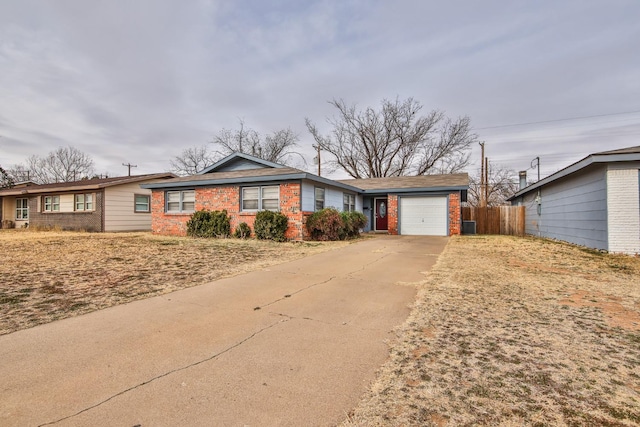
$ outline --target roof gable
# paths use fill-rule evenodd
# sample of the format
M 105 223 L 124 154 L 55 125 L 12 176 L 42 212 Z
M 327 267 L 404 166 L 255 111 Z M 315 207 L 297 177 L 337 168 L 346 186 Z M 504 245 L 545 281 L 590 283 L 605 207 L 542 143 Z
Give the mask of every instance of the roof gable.
M 257 157 L 242 153 L 235 152 L 206 168 L 198 174 L 200 175 L 217 172 L 226 172 L 257 169 L 268 168 L 284 168 L 285 166 L 280 164 L 274 163 Z

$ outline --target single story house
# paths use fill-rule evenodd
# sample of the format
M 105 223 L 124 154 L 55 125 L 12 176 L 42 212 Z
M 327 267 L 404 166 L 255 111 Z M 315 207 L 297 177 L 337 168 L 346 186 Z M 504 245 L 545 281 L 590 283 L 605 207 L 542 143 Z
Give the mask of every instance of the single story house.
M 0 223 L 5 227 L 35 227 L 52 228 L 56 227 L 65 230 L 82 230 L 96 232 L 151 230 L 151 191 L 139 185 L 177 176 L 170 173 L 144 175 L 91 179 L 69 182 L 39 185 L 31 182 L 20 183 L 10 188 L 0 190 Z
M 524 205 L 526 209 L 526 234 L 557 239 L 572 243 L 615 253 L 640 254 L 640 146 L 622 149 L 594 153 L 534 184 L 522 189 L 509 199 L 513 205 Z
M 305 220 L 315 211 L 328 207 L 333 207 L 340 211 L 361 211 L 370 219 L 366 230 L 395 234 L 434 235 L 448 236 L 461 233 L 461 202 L 466 201 L 469 179 L 466 173 L 446 175 L 339 180 L 330 179 L 240 153 L 233 153 L 196 175 L 143 184 L 143 188 L 152 190 L 152 231 L 159 234 L 186 235 L 186 223 L 193 212 L 201 209 L 214 210 L 226 210 L 230 217 L 233 231 L 242 221 L 253 227 L 256 213 L 261 210 L 278 210 L 289 218 L 289 227 L 285 237 L 295 240 L 307 238 Z

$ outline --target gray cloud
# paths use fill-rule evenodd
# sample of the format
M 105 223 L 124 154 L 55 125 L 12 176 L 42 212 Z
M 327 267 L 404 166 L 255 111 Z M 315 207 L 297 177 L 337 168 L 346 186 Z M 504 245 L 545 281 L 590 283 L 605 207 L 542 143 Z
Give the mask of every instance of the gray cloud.
M 239 118 L 262 133 L 289 126 L 300 134 L 305 153 L 311 160 L 311 140 L 304 127 L 304 117 L 309 117 L 326 130 L 325 117 L 334 114 L 326 101 L 339 97 L 362 106 L 378 105 L 382 98 L 415 97 L 429 109 L 442 109 L 452 116 L 469 115 L 486 145 L 491 160 L 518 170 L 529 166 L 531 158 L 541 155 L 548 174 L 591 152 L 639 144 L 640 114 L 504 128 L 482 129 L 491 126 L 640 110 L 640 55 L 639 3 L 634 0 L 543 2 L 489 2 L 341 1 L 138 1 L 134 2 L 62 0 L 51 2 L 27 0 L 0 3 L 0 165 L 11 165 L 63 145 L 73 145 L 94 157 L 98 170 L 124 174 L 121 162 L 137 163 L 139 173 L 167 170 L 170 158 L 187 147 L 208 142 L 219 129 L 236 127 Z

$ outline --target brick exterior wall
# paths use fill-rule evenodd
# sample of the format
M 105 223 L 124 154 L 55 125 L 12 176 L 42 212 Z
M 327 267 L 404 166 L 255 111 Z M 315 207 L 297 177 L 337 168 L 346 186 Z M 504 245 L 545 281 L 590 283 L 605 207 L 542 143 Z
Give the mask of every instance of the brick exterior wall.
M 103 192 L 96 191 L 94 205 L 95 210 L 91 212 L 46 212 L 38 211 L 38 198 L 42 196 L 30 196 L 28 201 L 29 209 L 29 227 L 45 228 L 59 228 L 63 230 L 71 230 L 80 231 L 99 232 L 103 231 Z
M 624 170 L 607 170 L 607 176 L 608 250 L 615 253 L 640 254 L 640 200 L 639 173 L 638 169 L 626 169 Z
M 388 225 L 387 229 L 389 235 L 398 235 L 398 196 L 389 194 L 387 201 L 387 213 Z
M 220 186 L 220 187 L 195 188 L 195 210 L 226 210 L 230 218 L 232 233 L 241 222 L 247 223 L 253 231 L 256 212 L 240 212 L 240 186 Z M 302 212 L 301 207 L 301 186 L 299 182 L 280 183 L 280 211 L 288 217 L 288 228 L 285 235 L 288 240 L 300 240 L 305 238 L 307 234 L 305 224 L 308 217 L 313 212 Z M 158 234 L 182 236 L 186 236 L 186 224 L 192 214 L 171 214 L 165 213 L 165 190 L 153 190 L 151 199 L 152 221 L 152 232 Z
M 449 220 L 449 235 L 461 235 L 461 208 L 460 193 L 458 192 L 456 193 L 450 193 L 448 198 Z

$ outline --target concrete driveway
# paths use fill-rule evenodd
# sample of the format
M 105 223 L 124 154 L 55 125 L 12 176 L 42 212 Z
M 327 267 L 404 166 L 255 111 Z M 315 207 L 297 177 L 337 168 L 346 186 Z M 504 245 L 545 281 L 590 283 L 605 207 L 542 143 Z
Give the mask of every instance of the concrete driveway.
M 406 319 L 417 290 L 406 283 L 421 281 L 444 247 L 448 238 L 382 236 L 274 267 L 52 323 L 0 337 L 0 425 L 33 426 L 41 425 L 178 426 L 208 426 L 333 425 L 342 421 L 374 378 L 375 372 L 388 356 L 388 341 L 394 338 L 392 330 Z

